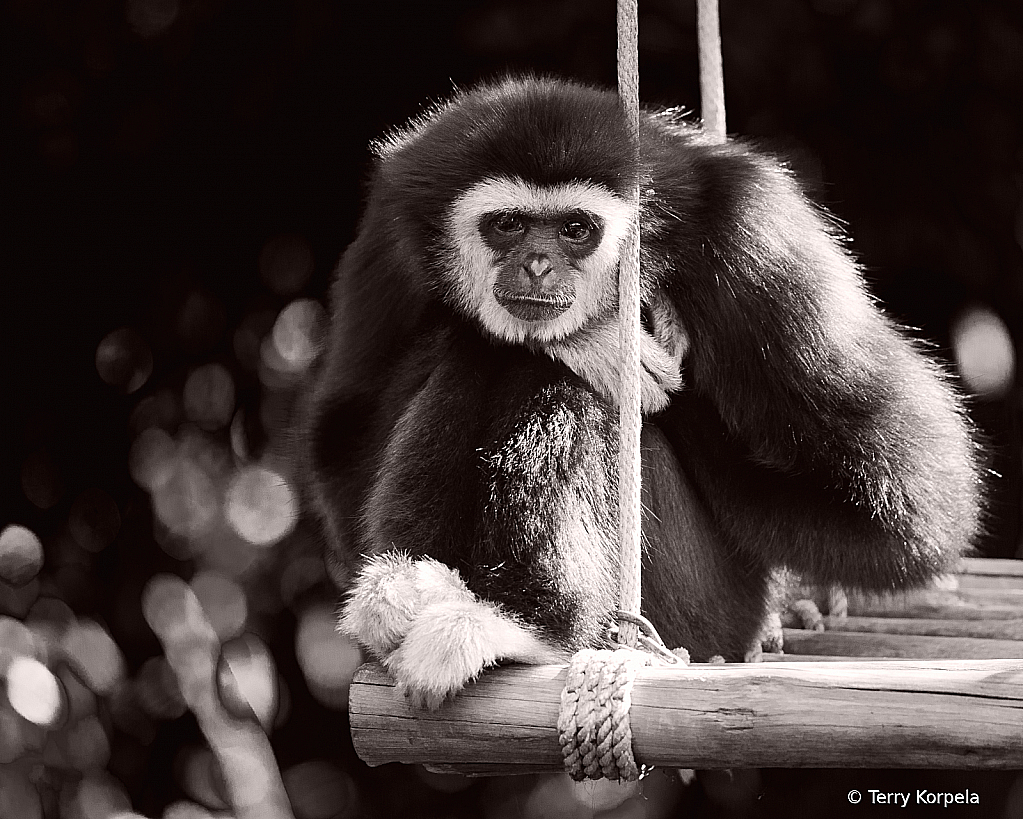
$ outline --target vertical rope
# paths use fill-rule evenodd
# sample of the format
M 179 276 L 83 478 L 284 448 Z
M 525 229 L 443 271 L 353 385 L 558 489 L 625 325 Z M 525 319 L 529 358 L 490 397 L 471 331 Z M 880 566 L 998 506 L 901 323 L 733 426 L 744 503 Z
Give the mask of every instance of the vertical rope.
M 640 454 L 641 410 L 640 386 L 639 207 L 639 174 L 628 193 L 628 200 L 633 210 L 633 226 L 624 244 L 619 269 L 619 311 L 621 359 L 619 474 L 620 602 L 620 610 L 639 615 L 641 600 L 641 467 Z M 638 21 L 637 0 L 617 0 L 617 42 L 618 88 L 630 130 L 633 167 L 639 169 L 639 114 Z M 633 622 L 621 621 L 619 628 L 619 642 L 634 648 L 638 645 L 639 630 Z
M 561 699 L 558 727 L 565 769 L 577 780 L 587 777 L 635 780 L 642 774 L 633 754 L 629 714 L 632 684 L 639 667 L 650 663 L 659 651 L 664 661 L 677 662 L 676 656 L 666 650 L 652 625 L 641 617 L 641 498 L 640 291 L 640 166 L 638 72 L 638 23 L 637 0 L 617 0 L 618 50 L 618 90 L 628 124 L 631 159 L 637 175 L 626 195 L 632 211 L 632 226 L 623 246 L 619 268 L 619 314 L 621 357 L 619 477 L 620 598 L 618 641 L 628 648 L 611 651 L 582 650 L 573 657 Z M 720 141 L 724 140 L 724 116 L 716 6 L 713 0 L 715 38 L 718 42 L 717 81 L 720 103 L 715 121 L 709 126 Z M 704 31 L 701 17 L 701 83 L 705 80 Z M 652 652 L 647 655 L 636 651 L 641 645 Z M 699 0 L 702 15 L 705 11 L 703 0 Z
M 717 142 L 725 142 L 726 132 L 725 105 L 718 0 L 697 0 L 697 18 L 701 103 L 701 113 L 704 131 L 715 138 Z
M 633 226 L 624 243 L 619 268 L 619 303 L 621 362 L 619 473 L 620 608 L 625 614 L 640 615 L 641 600 L 641 461 L 640 444 L 642 423 L 640 389 L 640 259 L 639 174 L 626 196 L 633 212 Z M 726 130 L 718 0 L 697 0 L 701 98 L 704 130 L 719 142 L 725 142 Z M 633 165 L 638 170 L 640 166 L 639 127 L 638 17 L 637 0 L 617 0 L 617 51 L 618 89 L 629 127 Z M 623 617 L 619 623 L 619 643 L 636 648 L 640 637 L 638 625 Z

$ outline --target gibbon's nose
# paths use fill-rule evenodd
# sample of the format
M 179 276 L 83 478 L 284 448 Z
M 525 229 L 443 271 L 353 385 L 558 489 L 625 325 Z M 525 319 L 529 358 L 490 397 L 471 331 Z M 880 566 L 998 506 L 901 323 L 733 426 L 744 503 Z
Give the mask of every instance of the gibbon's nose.
M 522 263 L 522 268 L 530 282 L 538 283 L 553 270 L 553 264 L 550 258 L 544 254 L 532 253 L 526 257 Z

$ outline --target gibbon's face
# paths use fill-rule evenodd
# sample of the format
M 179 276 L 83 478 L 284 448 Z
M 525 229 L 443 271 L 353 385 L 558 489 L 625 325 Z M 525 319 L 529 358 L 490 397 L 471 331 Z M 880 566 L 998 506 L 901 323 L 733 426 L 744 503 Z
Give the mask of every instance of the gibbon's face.
M 449 213 L 449 229 L 456 256 L 453 266 L 455 298 L 470 315 L 477 316 L 488 330 L 505 341 L 517 343 L 527 340 L 545 342 L 562 339 L 579 329 L 588 319 L 604 315 L 616 304 L 618 262 L 621 246 L 631 224 L 628 203 L 605 188 L 586 181 L 542 187 L 515 178 L 499 177 L 479 182 L 456 199 Z

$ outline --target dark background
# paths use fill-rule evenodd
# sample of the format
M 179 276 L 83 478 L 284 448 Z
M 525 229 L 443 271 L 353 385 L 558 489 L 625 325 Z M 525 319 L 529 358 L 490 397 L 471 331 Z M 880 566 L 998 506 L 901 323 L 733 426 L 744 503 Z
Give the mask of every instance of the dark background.
M 102 387 L 88 363 L 103 335 L 118 326 L 144 327 L 157 352 L 156 371 L 181 365 L 185 354 L 160 332 L 181 293 L 197 283 L 221 300 L 230 327 L 261 286 L 253 272 L 262 243 L 282 232 L 298 232 L 312 244 L 317 266 L 307 292 L 322 295 L 332 264 L 353 234 L 367 165 L 367 142 L 458 86 L 511 69 L 550 72 L 611 86 L 615 77 L 614 3 L 577 0 L 522 2 L 376 2 L 167 0 L 61 2 L 9 0 L 3 21 L 4 271 L 7 310 L 3 385 L 16 449 L 29 419 L 57 414 L 68 462 L 115 469 L 125 446 L 112 424 Z M 759 138 L 791 159 L 819 200 L 847 223 L 875 291 L 892 313 L 935 342 L 949 359 L 949 322 L 968 302 L 993 306 L 1017 337 L 1023 303 L 1023 266 L 1018 242 L 1023 111 L 1023 9 L 1011 0 L 928 2 L 909 0 L 725 0 L 721 11 L 729 132 Z M 643 2 L 641 33 L 642 95 L 646 101 L 698 107 L 694 2 Z M 1015 395 L 976 413 L 994 438 L 999 471 L 989 553 L 1013 555 L 1018 542 L 1019 454 Z M 19 495 L 10 470 L 4 470 L 3 497 Z
M 92 575 L 63 593 L 76 613 L 115 619 L 104 607 L 119 594 L 137 596 L 142 581 L 157 570 L 189 571 L 160 553 L 147 536 L 146 499 L 127 475 L 128 415 L 143 391 L 128 398 L 99 380 L 95 364 L 97 343 L 117 327 L 134 327 L 153 350 L 153 384 L 167 384 L 198 363 L 231 358 L 231 332 L 256 306 L 279 310 L 287 301 L 269 292 L 257 273 L 260 251 L 273 236 L 298 233 L 312 248 L 316 265 L 302 295 L 322 297 L 334 262 L 354 233 L 367 166 L 367 141 L 459 87 L 510 69 L 553 73 L 603 85 L 615 83 L 614 3 L 603 0 L 364 2 L 230 0 L 8 0 L 0 18 L 2 246 L 0 253 L 3 319 L 0 521 L 27 524 L 43 538 L 59 529 L 78 490 L 99 485 L 119 504 L 124 522 L 113 557 L 101 555 Z M 847 224 L 873 290 L 895 317 L 916 329 L 951 361 L 951 322 L 970 304 L 997 312 L 1016 341 L 1023 318 L 1021 174 L 1023 170 L 1023 7 L 1014 0 L 722 0 L 721 16 L 729 132 L 752 137 L 787 157 L 819 200 Z M 640 30 L 642 96 L 646 102 L 698 106 L 694 2 L 643 0 Z M 970 409 L 986 437 L 995 471 L 985 554 L 1007 557 L 1018 554 L 1020 517 L 1019 393 L 1014 385 L 1001 395 L 974 398 Z M 156 815 L 175 790 L 156 770 L 171 756 L 172 738 L 145 760 L 151 768 L 123 776 L 138 809 Z M 22 464 L 42 446 L 56 463 L 61 479 L 61 500 L 44 511 L 28 501 L 22 488 Z M 808 774 L 795 785 L 781 775 L 770 781 L 777 815 L 799 815 L 792 792 L 823 788 L 819 809 L 841 812 L 845 782 Z M 406 815 L 474 815 L 478 785 L 449 803 L 433 792 Z M 914 775 L 913 784 L 967 782 L 1000 806 L 1011 778 Z M 290 758 L 331 753 L 329 729 L 346 730 L 339 716 L 281 751 Z M 204 333 L 183 339 L 176 321 L 195 292 L 214 305 Z M 124 638 L 129 665 L 140 662 L 156 642 Z M 258 400 L 259 384 L 239 380 L 239 402 Z M 364 781 L 366 810 L 382 787 Z

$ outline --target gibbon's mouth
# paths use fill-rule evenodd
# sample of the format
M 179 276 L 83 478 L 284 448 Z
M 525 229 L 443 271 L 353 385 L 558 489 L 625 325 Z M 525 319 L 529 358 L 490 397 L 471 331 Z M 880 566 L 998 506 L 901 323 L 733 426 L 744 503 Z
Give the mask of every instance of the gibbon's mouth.
M 525 321 L 542 321 L 554 319 L 570 308 L 573 302 L 571 298 L 556 295 L 544 296 L 525 294 L 516 294 L 495 288 L 494 295 L 497 302 L 515 317 Z

